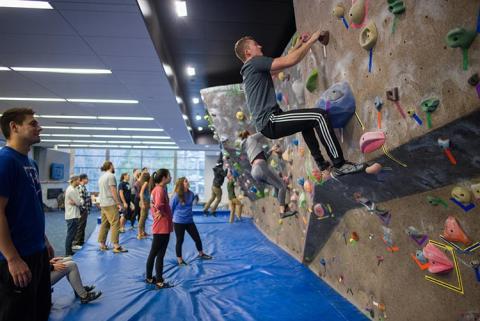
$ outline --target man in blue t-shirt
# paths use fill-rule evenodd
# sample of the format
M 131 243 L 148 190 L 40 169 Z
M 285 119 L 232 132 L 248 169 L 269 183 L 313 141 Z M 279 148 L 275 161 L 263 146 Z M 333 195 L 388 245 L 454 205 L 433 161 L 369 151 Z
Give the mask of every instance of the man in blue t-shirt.
M 40 133 L 42 129 L 34 116 L 34 111 L 28 108 L 13 108 L 4 112 L 0 119 L 1 130 L 6 139 L 6 146 L 0 149 L 0 303 L 0 321 L 13 320 L 17 321 L 48 320 L 51 304 L 50 263 L 48 258 L 53 258 L 54 252 L 45 235 L 45 217 L 43 209 L 42 194 L 39 178 L 37 164 L 27 156 L 32 145 L 40 142 Z
M 290 110 L 285 112 L 278 106 L 271 74 L 276 74 L 285 69 L 293 66 L 301 61 L 315 42 L 319 39 L 321 32 L 317 31 L 308 38 L 299 39 L 292 50 L 285 56 L 273 58 L 263 56 L 262 47 L 251 36 L 242 37 L 235 45 L 235 52 L 238 58 L 244 63 L 241 69 L 248 108 L 252 116 L 256 130 L 271 139 L 277 139 L 301 132 L 306 143 L 319 169 L 323 171 L 331 170 L 332 176 L 338 176 L 360 172 L 366 168 L 365 164 L 358 164 L 345 161 L 342 150 L 331 125 L 327 113 L 319 108 L 311 108 Z M 315 132 L 317 133 L 333 164 L 333 169 L 330 168 L 331 164 L 323 159 Z

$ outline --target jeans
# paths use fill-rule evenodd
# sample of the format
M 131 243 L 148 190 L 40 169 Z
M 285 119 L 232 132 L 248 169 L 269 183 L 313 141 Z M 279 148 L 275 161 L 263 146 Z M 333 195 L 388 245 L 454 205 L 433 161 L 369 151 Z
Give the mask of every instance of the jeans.
M 72 246 L 73 241 L 77 232 L 77 228 L 79 220 L 78 218 L 73 218 L 75 219 L 68 219 L 66 220 L 67 226 L 67 233 L 65 243 L 65 256 L 69 256 L 73 255 Z
M 73 243 L 74 245 L 78 245 L 82 246 L 84 243 L 86 224 L 87 226 L 88 213 L 89 215 L 88 210 L 82 210 L 80 220 L 79 218 L 76 234 Z
M 59 262 L 67 265 L 65 269 L 61 271 L 51 271 L 50 278 L 52 286 L 55 284 L 65 276 L 66 276 L 68 281 L 77 295 L 83 298 L 87 296 L 87 291 L 84 289 L 78 268 L 75 262 L 70 259 L 65 258 Z
M 267 163 L 263 160 L 256 162 L 253 166 L 251 172 L 252 177 L 257 181 L 268 184 L 278 189 L 278 193 L 277 198 L 281 206 L 285 206 L 285 202 L 286 194 L 287 187 L 285 183 L 279 176 L 279 175 L 274 172 L 269 168 Z

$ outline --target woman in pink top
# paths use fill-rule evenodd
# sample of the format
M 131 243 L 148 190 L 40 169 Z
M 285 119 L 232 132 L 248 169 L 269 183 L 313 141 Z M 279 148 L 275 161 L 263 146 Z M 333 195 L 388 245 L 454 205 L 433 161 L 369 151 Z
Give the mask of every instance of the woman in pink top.
M 166 186 L 171 180 L 170 172 L 166 169 L 158 169 L 151 177 L 150 182 L 151 198 L 150 211 L 153 218 L 153 222 L 152 229 L 153 239 L 150 252 L 146 264 L 146 282 L 150 284 L 155 284 L 158 289 L 167 288 L 173 286 L 163 280 L 162 276 L 163 272 L 163 262 L 169 240 L 170 234 L 173 230 L 172 215 Z M 155 269 L 156 271 L 156 277 L 152 276 L 153 266 L 156 259 Z

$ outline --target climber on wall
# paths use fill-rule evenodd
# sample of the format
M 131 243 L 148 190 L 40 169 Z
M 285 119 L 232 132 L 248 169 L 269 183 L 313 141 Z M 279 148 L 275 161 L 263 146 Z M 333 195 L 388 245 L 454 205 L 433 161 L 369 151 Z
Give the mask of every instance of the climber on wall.
M 235 45 L 235 52 L 237 56 L 244 64 L 241 70 L 244 85 L 247 104 L 258 132 L 271 139 L 277 139 L 301 132 L 306 143 L 320 171 L 331 171 L 331 175 L 335 177 L 360 172 L 366 168 L 366 164 L 349 162 L 344 159 L 341 147 L 335 135 L 326 112 L 318 108 L 297 109 L 284 112 L 278 106 L 271 74 L 277 73 L 286 68 L 292 67 L 301 61 L 315 42 L 319 39 L 320 31 L 317 31 L 303 42 L 299 40 L 292 51 L 284 57 L 272 58 L 263 56 L 262 47 L 252 37 L 246 36 L 237 41 Z M 330 163 L 323 158 L 315 132 L 317 133 L 333 164 L 333 170 Z
M 222 198 L 222 186 L 227 175 L 227 169 L 223 169 L 223 155 L 224 154 L 220 153 L 215 167 L 212 168 L 214 173 L 214 177 L 212 185 L 212 194 L 210 198 L 205 205 L 203 209 L 204 215 L 208 215 L 208 211 L 213 201 L 213 204 L 211 210 L 211 214 L 216 217 L 216 210 Z
M 294 215 L 298 212 L 289 210 L 285 202 L 287 187 L 284 181 L 273 171 L 268 166 L 267 161 L 268 155 L 262 150 L 262 141 L 265 137 L 260 133 L 256 133 L 252 135 L 246 130 L 240 133 L 239 136 L 242 140 L 241 146 L 243 151 L 245 151 L 252 166 L 251 173 L 252 176 L 256 181 L 268 184 L 278 189 L 277 198 L 280 205 L 279 211 L 281 219 Z M 269 154 L 274 151 L 270 149 Z

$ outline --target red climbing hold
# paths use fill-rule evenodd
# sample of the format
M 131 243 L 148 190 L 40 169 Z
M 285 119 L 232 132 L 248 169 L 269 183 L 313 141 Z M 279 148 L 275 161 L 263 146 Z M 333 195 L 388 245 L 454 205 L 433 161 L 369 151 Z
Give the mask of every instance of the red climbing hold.
M 459 242 L 465 244 L 463 245 L 468 245 L 472 243 L 472 242 L 468 237 L 461 227 L 459 223 L 455 217 L 451 216 L 449 216 L 445 222 L 444 230 L 443 234 L 443 238 L 451 242 Z

